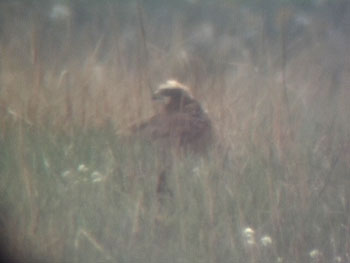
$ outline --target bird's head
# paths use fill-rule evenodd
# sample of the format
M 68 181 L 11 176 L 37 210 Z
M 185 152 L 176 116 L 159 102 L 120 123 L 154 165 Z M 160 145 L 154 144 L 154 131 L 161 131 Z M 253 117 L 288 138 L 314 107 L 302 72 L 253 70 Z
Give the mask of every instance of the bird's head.
M 163 100 L 167 98 L 166 102 L 164 107 L 165 111 L 170 112 L 182 111 L 183 107 L 187 105 L 192 102 L 193 102 L 193 97 L 188 87 L 182 84 L 175 80 L 168 80 L 168 81 L 160 85 L 156 91 L 154 92 L 153 97 L 154 100 Z
M 170 100 L 177 99 L 181 100 L 182 99 L 193 99 L 191 92 L 188 87 L 182 84 L 175 80 L 169 80 L 164 83 L 160 85 L 154 93 L 152 98 L 155 100 L 161 99 L 165 97 L 170 97 Z

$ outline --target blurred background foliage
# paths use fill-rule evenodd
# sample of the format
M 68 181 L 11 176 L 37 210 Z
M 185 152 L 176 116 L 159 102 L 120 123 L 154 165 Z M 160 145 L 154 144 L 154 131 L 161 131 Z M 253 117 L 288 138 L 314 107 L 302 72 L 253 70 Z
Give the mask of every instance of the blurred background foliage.
M 349 47 L 350 39 L 350 2 L 346 0 L 217 0 L 140 1 L 94 0 L 49 1 L 45 0 L 1 0 L 0 6 L 0 231 L 2 244 L 12 255 L 36 261 L 40 257 L 51 262 L 350 262 L 350 187 L 349 183 L 350 133 Z M 218 147 L 205 158 L 189 156 L 184 160 L 177 160 L 170 172 L 169 183 L 173 196 L 160 201 L 155 191 L 160 162 L 150 142 L 126 139 L 121 131 L 131 123 L 150 116 L 158 106 L 151 103 L 150 92 L 167 78 L 175 78 L 191 87 L 194 95 L 208 112 L 216 131 Z

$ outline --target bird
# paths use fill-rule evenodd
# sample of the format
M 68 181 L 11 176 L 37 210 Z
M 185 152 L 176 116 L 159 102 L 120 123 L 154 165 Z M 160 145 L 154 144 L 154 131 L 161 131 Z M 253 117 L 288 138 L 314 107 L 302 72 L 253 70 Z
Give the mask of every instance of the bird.
M 157 193 L 170 192 L 168 188 L 166 179 L 168 171 L 172 168 L 172 154 L 174 153 L 180 157 L 190 153 L 195 154 L 204 154 L 212 143 L 213 139 L 213 129 L 211 120 L 199 101 L 195 99 L 189 87 L 175 80 L 171 79 L 164 83 L 160 84 L 152 96 L 152 100 L 160 100 L 164 102 L 163 107 L 151 117 L 141 122 L 135 124 L 130 127 L 131 132 L 150 142 L 155 144 L 158 152 L 158 156 L 162 159 L 162 167 L 158 177 L 157 189 Z
M 163 107 L 150 118 L 142 122 L 136 124 L 131 127 L 132 132 L 141 136 L 151 141 L 158 143 L 163 147 L 170 149 L 174 149 L 179 152 L 188 152 L 199 153 L 205 151 L 212 141 L 213 135 L 212 123 L 208 115 L 201 105 L 199 101 L 194 98 L 190 89 L 183 84 L 175 80 L 168 80 L 157 88 L 152 97 L 153 100 L 165 100 Z

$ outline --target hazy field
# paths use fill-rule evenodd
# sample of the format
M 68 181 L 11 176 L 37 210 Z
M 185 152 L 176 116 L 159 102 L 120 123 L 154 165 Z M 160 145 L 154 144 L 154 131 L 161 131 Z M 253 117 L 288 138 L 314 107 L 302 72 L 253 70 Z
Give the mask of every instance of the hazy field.
M 188 4 L 184 9 L 149 8 L 133 5 L 113 5 L 74 13 L 72 9 L 32 8 L 9 3 L 1 5 L 0 73 L 0 231 L 3 251 L 24 262 L 307 262 L 350 262 L 350 75 L 349 36 L 333 27 L 329 17 L 316 12 L 305 14 L 290 7 L 276 11 L 271 31 L 263 26 L 263 16 L 238 6 Z M 174 164 L 169 173 L 169 187 L 172 195 L 159 196 L 156 192 L 158 172 L 162 165 L 151 142 L 124 138 L 127 125 L 151 115 L 158 106 L 151 103 L 151 91 L 167 78 L 176 78 L 192 87 L 195 97 L 201 101 L 213 121 L 217 142 L 206 156 L 189 155 L 183 158 L 174 157 Z

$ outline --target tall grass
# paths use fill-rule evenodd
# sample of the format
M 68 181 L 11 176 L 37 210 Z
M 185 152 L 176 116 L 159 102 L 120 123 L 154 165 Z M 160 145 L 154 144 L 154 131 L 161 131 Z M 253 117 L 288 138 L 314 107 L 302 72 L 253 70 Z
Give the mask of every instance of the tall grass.
M 243 35 L 230 33 L 230 25 L 247 30 L 259 28 L 259 20 L 250 13 L 237 20 L 227 17 L 228 24 L 221 36 L 211 37 L 211 25 L 182 14 L 183 20 L 171 15 L 161 31 L 155 26 L 161 19 L 140 8 L 124 7 L 125 17 L 118 6 L 100 20 L 95 19 L 81 26 L 70 17 L 63 21 L 45 21 L 45 16 L 28 16 L 20 19 L 16 8 L 13 17 L 7 17 L 1 41 L 0 148 L 1 238 L 4 250 L 18 260 L 58 262 L 349 262 L 349 139 L 348 78 L 349 62 L 340 54 L 332 52 L 332 44 L 317 23 L 309 25 L 297 40 L 263 39 L 264 32 L 259 30 L 252 50 L 248 49 Z M 157 82 L 175 76 L 193 87 L 195 95 L 205 106 L 215 126 L 217 145 L 204 156 L 175 157 L 168 175 L 171 194 L 160 197 L 156 192 L 159 169 L 162 164 L 151 142 L 126 139 L 122 132 L 129 123 L 149 116 L 158 106 L 151 104 L 150 91 Z M 229 49 L 222 37 L 230 37 Z M 281 52 L 287 52 L 283 62 Z

